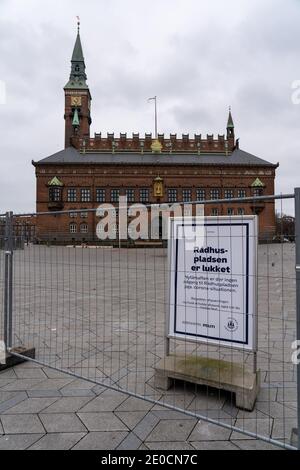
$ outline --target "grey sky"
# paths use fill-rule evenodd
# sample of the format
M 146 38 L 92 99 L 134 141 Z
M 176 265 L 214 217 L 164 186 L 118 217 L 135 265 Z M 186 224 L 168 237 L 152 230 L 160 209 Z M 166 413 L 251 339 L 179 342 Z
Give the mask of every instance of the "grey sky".
M 76 14 L 81 16 L 81 35 L 87 69 L 88 81 L 92 95 L 92 132 L 153 132 L 153 109 L 146 99 L 156 94 L 159 98 L 159 132 L 224 134 L 229 104 L 231 106 L 237 134 L 242 149 L 273 162 L 279 162 L 276 192 L 292 192 L 294 186 L 300 185 L 300 106 L 292 103 L 292 82 L 300 77 L 300 43 L 299 38 L 300 0 L 226 0 L 115 0 L 0 0 L 0 80 L 5 82 L 7 93 L 6 102 L 0 105 L 0 156 L 1 160 L 0 211 L 12 210 L 19 212 L 35 209 L 35 178 L 31 160 L 38 160 L 63 148 L 64 128 L 64 103 L 63 88 L 69 76 L 71 55 L 76 35 Z

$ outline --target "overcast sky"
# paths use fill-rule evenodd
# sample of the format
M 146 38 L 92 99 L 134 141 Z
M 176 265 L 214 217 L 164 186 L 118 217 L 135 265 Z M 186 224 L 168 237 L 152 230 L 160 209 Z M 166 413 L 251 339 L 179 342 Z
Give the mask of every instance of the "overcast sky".
M 300 186 L 300 105 L 292 103 L 293 82 L 300 79 L 300 0 L 146 0 L 0 0 L 0 156 L 1 160 L 0 183 L 0 213 L 9 210 L 23 212 L 35 209 L 35 177 L 31 159 L 38 160 L 62 149 L 64 144 L 64 102 L 63 87 L 67 82 L 70 70 L 70 60 L 76 36 L 76 14 L 81 17 L 81 35 L 92 99 L 92 132 L 141 133 L 153 131 L 153 108 L 146 99 L 157 94 L 159 101 L 159 133 L 225 133 L 228 108 L 231 104 L 236 131 L 242 149 L 280 165 L 277 174 L 276 192 L 292 192 L 295 186 Z M 3 96 L 4 85 L 6 89 L 6 100 Z

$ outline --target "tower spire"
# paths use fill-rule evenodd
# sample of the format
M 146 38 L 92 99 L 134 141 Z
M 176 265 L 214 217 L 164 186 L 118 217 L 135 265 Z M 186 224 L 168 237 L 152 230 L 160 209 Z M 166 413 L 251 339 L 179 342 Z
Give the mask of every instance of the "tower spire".
M 234 141 L 234 125 L 232 116 L 231 111 L 231 106 L 229 106 L 229 111 L 227 123 L 227 137 L 228 141 L 230 139 Z
M 69 80 L 65 87 L 65 88 L 88 88 L 86 81 L 87 80 L 87 76 L 85 72 L 86 66 L 85 68 L 85 63 L 81 41 L 80 34 L 80 20 L 77 16 L 77 35 L 75 43 L 73 50 L 71 61 L 71 71 Z
M 71 60 L 71 70 L 68 83 L 64 86 L 65 98 L 65 148 L 71 145 L 80 146 L 82 139 L 89 138 L 90 133 L 91 115 L 91 96 L 89 88 L 86 81 L 87 79 L 85 63 L 80 36 L 80 20 L 77 16 L 77 33 Z

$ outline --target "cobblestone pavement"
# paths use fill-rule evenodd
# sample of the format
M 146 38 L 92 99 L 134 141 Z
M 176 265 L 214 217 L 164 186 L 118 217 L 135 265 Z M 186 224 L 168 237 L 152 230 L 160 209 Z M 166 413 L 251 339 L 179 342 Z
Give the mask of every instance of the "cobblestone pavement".
M 166 408 L 104 387 L 109 385 L 193 412 L 246 430 L 289 443 L 291 430 L 296 424 L 296 381 L 295 368 L 291 363 L 291 343 L 295 338 L 295 303 L 294 244 L 259 245 L 258 364 L 261 371 L 261 389 L 254 411 L 250 413 L 236 408 L 233 396 L 227 393 L 189 384 L 177 383 L 166 394 L 156 390 L 153 379 L 155 365 L 164 354 L 164 330 L 167 260 L 164 251 L 159 249 L 121 250 L 31 246 L 15 253 L 14 328 L 14 345 L 35 345 L 37 358 L 45 364 L 64 369 L 97 382 L 101 382 L 104 386 L 75 378 L 44 366 L 28 362 L 0 373 L 0 448 L 107 449 L 246 449 L 274 447 L 266 443 Z M 177 353 L 190 353 L 244 362 L 250 366 L 253 358 L 249 353 L 176 341 L 172 341 L 171 350 Z
M 222 449 L 234 450 L 243 449 L 275 449 L 275 447 L 262 441 L 248 438 L 216 425 L 206 423 L 181 413 L 165 409 L 142 400 L 130 397 L 123 393 L 112 391 L 85 381 L 76 379 L 68 375 L 28 362 L 0 373 L 0 450 L 9 449 L 90 449 L 105 450 L 116 449 L 120 450 L 137 449 L 189 450 Z

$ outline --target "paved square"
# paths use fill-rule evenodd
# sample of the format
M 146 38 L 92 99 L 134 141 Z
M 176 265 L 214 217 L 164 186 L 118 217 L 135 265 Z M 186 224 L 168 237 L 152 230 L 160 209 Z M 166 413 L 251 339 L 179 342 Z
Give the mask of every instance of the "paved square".
M 14 299 L 14 346 L 21 344 L 36 346 L 36 356 L 45 366 L 37 365 L 29 362 L 0 373 L 0 436 L 0 448 L 26 448 L 123 449 L 127 448 L 204 449 L 273 448 L 269 444 L 160 406 L 107 388 L 107 385 L 196 413 L 245 430 L 289 442 L 291 429 L 295 425 L 296 411 L 296 380 L 295 367 L 291 362 L 291 344 L 295 337 L 295 303 L 294 244 L 272 245 L 259 245 L 258 354 L 258 366 L 261 371 L 261 388 L 254 411 L 250 413 L 236 409 L 234 396 L 199 386 L 178 382 L 167 393 L 156 390 L 153 378 L 155 365 L 164 354 L 164 339 L 167 269 L 166 251 L 162 249 L 99 249 L 35 246 L 30 246 L 14 253 L 15 282 Z M 252 364 L 251 353 L 171 340 L 172 352 L 202 355 Z M 74 373 L 89 380 L 81 380 L 46 367 L 48 365 Z

